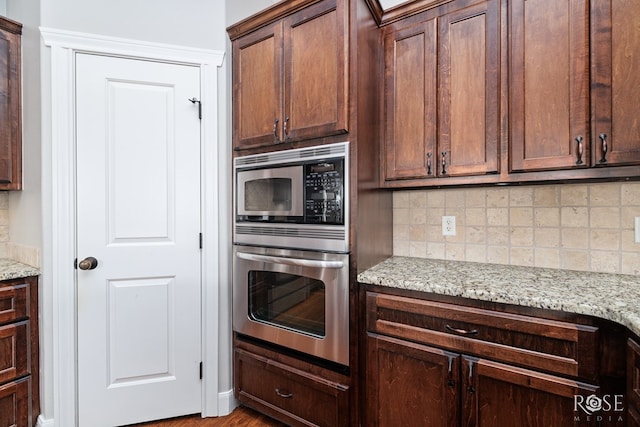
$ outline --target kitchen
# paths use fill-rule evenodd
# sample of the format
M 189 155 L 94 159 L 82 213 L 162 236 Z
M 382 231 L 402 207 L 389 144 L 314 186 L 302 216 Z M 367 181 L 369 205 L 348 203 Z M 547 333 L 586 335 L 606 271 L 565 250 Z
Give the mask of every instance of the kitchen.
M 393 226 L 393 255 L 471 261 L 637 275 L 639 249 L 633 238 L 634 226 L 631 219 L 638 215 L 638 188 L 635 182 L 592 183 L 580 182 L 576 184 L 438 189 L 412 191 L 398 190 L 393 193 L 393 201 L 361 198 L 359 208 L 364 216 L 364 205 L 372 212 L 379 206 L 394 210 L 393 225 L 386 223 L 386 252 L 391 253 L 389 237 Z M 29 248 L 42 248 L 42 263 L 35 263 L 44 270 L 41 281 L 54 280 L 47 276 L 47 253 L 51 251 L 53 231 L 44 225 L 41 232 L 38 218 L 32 219 L 50 197 L 46 188 L 40 189 L 40 181 L 50 168 L 46 149 L 40 155 L 40 129 L 24 126 L 24 160 L 25 190 L 6 195 L 11 228 L 8 249 L 14 258 L 16 252 L 27 252 L 19 258 L 34 263 L 29 257 Z M 210 19 L 223 19 L 219 11 L 213 9 L 210 14 L 196 13 L 183 20 L 196 30 L 194 34 L 184 31 L 171 34 L 158 28 L 154 41 L 210 48 L 211 44 L 202 40 L 217 40 L 215 48 L 231 53 L 223 28 L 269 6 L 272 2 L 263 2 L 251 10 L 236 11 L 234 5 L 227 5 L 229 15 L 215 32 Z M 41 17 L 19 18 L 15 4 L 9 1 L 6 10 L 23 23 L 36 22 L 29 27 L 33 30 L 39 26 L 58 27 L 84 32 L 95 32 L 144 40 L 152 37 L 129 21 L 123 21 L 121 30 L 105 25 L 92 10 L 77 6 L 85 24 L 71 22 L 71 17 L 53 12 L 42 5 Z M 53 345 L 52 314 L 53 295 L 50 288 L 43 284 L 41 292 L 41 313 L 43 333 L 43 420 L 55 419 L 57 413 L 68 411 L 68 407 L 55 402 L 53 387 L 59 387 L 51 354 Z M 219 109 L 220 123 L 229 123 L 231 114 L 230 60 L 226 62 L 219 75 L 221 105 L 228 107 Z M 220 303 L 219 366 L 229 366 L 230 318 L 225 311 L 230 305 Z M 456 235 L 443 237 L 441 227 L 441 216 L 454 216 L 456 220 Z M 231 374 L 229 368 L 220 370 L 220 382 L 215 387 L 221 394 L 232 389 Z M 366 257 L 365 250 L 377 250 L 375 237 L 371 234 L 357 238 L 373 240 L 359 246 L 358 256 Z M 25 102 L 40 102 L 37 94 L 30 92 L 40 88 L 39 84 L 23 86 Z M 24 122 L 41 123 L 39 108 L 25 109 Z M 230 141 L 232 127 L 228 125 L 219 127 L 219 141 Z M 221 170 L 229 170 L 220 181 L 220 188 L 231 188 L 230 165 L 226 164 Z M 23 43 L 37 43 L 39 35 L 25 31 Z M 220 285 L 220 301 L 230 301 L 229 289 Z M 230 145 L 221 144 L 221 158 L 231 158 Z M 220 252 L 220 265 L 230 265 L 230 255 Z M 24 49 L 24 73 L 30 73 L 28 51 Z M 182 15 L 177 12 L 170 17 L 160 15 L 156 21 L 174 25 L 166 20 Z M 230 283 L 228 270 L 218 283 Z M 60 10 L 77 10 L 66 3 L 60 5 Z M 230 222 L 220 229 L 230 233 L 231 224 Z M 40 242 L 39 233 L 46 235 L 46 245 Z M 127 19 L 116 12 L 113 20 Z M 36 72 L 29 81 L 40 82 Z M 220 247 L 230 248 L 229 235 L 226 242 Z M 40 64 L 38 55 L 30 60 Z M 198 34 L 197 30 L 213 34 Z M 368 130 L 361 128 L 359 132 L 363 134 Z

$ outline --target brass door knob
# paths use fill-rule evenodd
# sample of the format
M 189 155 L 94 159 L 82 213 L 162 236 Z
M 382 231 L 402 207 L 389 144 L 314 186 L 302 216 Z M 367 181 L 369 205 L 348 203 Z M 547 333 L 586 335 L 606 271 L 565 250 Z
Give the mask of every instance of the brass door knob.
M 96 258 L 92 257 L 87 257 L 79 262 L 78 264 L 78 268 L 82 270 L 92 270 L 96 268 L 98 264 L 98 260 Z

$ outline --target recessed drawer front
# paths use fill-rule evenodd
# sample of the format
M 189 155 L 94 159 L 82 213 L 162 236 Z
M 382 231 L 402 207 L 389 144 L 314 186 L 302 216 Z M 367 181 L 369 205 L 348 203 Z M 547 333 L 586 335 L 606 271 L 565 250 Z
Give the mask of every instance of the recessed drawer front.
M 554 373 L 587 379 L 596 379 L 598 370 L 598 328 L 566 322 L 476 308 L 383 294 L 367 293 L 367 327 L 369 331 L 436 346 L 460 352 Z
M 0 324 L 8 323 L 18 320 L 25 319 L 29 316 L 28 312 L 29 288 L 27 284 L 18 284 L 20 285 L 15 285 L 0 287 Z
M 236 394 L 239 401 L 248 405 L 259 408 L 267 413 L 276 413 L 293 425 L 342 426 L 347 426 L 349 421 L 348 410 L 348 387 L 316 376 L 241 349 L 235 349 Z
M 0 427 L 10 426 L 21 427 L 25 427 L 29 425 L 29 405 L 28 401 L 29 397 L 29 391 L 31 378 L 28 377 L 23 379 L 6 384 L 0 385 Z
M 17 323 L 0 326 L 0 384 L 29 374 L 29 321 L 23 321 Z

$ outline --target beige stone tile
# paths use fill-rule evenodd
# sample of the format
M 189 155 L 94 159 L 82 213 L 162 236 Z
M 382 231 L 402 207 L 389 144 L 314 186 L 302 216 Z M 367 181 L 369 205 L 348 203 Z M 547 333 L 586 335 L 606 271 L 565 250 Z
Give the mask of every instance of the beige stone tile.
M 393 240 L 396 241 L 409 241 L 410 239 L 410 230 L 411 226 L 410 225 L 402 224 L 398 224 L 393 226 Z
M 621 250 L 628 252 L 636 252 L 640 253 L 640 243 L 635 243 L 635 234 L 634 230 L 621 230 Z
M 516 265 L 527 266 L 533 266 L 534 258 L 533 248 L 516 248 L 512 247 L 510 250 L 510 264 Z
M 590 253 L 590 271 L 596 272 L 611 273 L 620 273 L 620 257 L 619 252 L 615 251 L 604 251 L 592 250 Z
M 410 222 L 410 210 L 405 208 L 394 208 L 393 211 L 393 224 L 409 224 Z
M 561 191 L 560 198 L 562 206 L 588 206 L 588 185 L 566 184 L 561 186 Z
M 509 264 L 509 248 L 505 246 L 487 246 L 487 262 L 491 263 L 502 264 Z
M 445 190 L 427 190 L 427 203 L 430 208 L 437 207 L 445 207 Z
M 464 208 L 465 204 L 465 191 L 461 189 L 455 189 L 451 190 L 447 190 L 445 194 L 445 205 L 448 211 L 451 208 Z
M 465 242 L 471 244 L 485 244 L 487 241 L 487 230 L 485 227 L 477 226 L 465 227 Z
M 520 226 L 529 227 L 533 226 L 533 208 L 529 207 L 517 207 L 509 209 L 509 218 L 511 226 Z
M 589 223 L 589 212 L 587 207 L 561 207 L 561 227 L 579 227 L 584 228 L 588 227 Z
M 0 242 L 8 242 L 9 240 L 9 226 L 2 225 L 4 226 L 0 226 Z
M 558 249 L 548 248 L 535 248 L 534 253 L 534 264 L 536 267 L 553 268 L 559 268 L 560 264 L 560 257 Z
M 426 237 L 428 242 L 444 243 L 445 241 L 445 236 L 442 235 L 442 228 L 441 224 L 436 224 L 438 225 L 427 225 L 427 235 Z
M 514 187 L 509 189 L 510 205 L 511 207 L 518 206 L 520 207 L 525 206 L 533 206 L 533 187 L 527 186 L 523 187 Z
M 534 188 L 534 206 L 539 207 L 556 207 L 560 205 L 560 187 L 555 185 L 551 185 L 549 186 L 538 186 Z
M 427 206 L 427 192 L 424 190 L 418 190 L 410 192 L 409 197 L 409 204 L 410 208 L 415 209 L 425 209 Z
M 507 207 L 509 204 L 509 196 L 508 189 L 504 188 L 492 188 L 486 190 L 486 206 L 489 208 Z
M 427 211 L 427 223 L 431 225 L 438 225 L 441 227 L 442 222 L 442 218 L 445 214 L 445 210 L 446 209 L 438 207 L 440 208 L 429 208 Z
M 410 245 L 408 241 L 400 241 L 394 240 L 393 245 L 393 255 L 398 256 L 410 256 L 410 251 L 409 249 Z
M 620 229 L 620 209 L 617 207 L 591 207 L 590 210 L 590 228 L 603 228 Z
M 8 210 L 9 208 L 9 194 L 8 192 L 0 191 L 0 209 L 4 210 Z
M 481 245 L 467 244 L 465 250 L 465 260 L 472 262 L 487 262 L 487 253 L 485 245 Z
M 426 242 L 427 229 L 427 225 L 425 224 L 422 224 L 418 225 L 414 225 L 410 226 L 410 239 L 411 241 L 420 242 Z
M 640 275 L 640 253 L 631 253 L 623 252 L 621 255 L 621 273 L 623 274 Z
M 634 229 L 635 225 L 635 217 L 638 216 L 640 217 L 640 207 L 631 207 L 623 206 L 621 209 L 621 216 L 620 221 L 621 221 L 620 225 L 621 229 L 630 229 L 628 230 Z
M 465 207 L 469 208 L 474 207 L 486 207 L 486 190 L 482 188 L 478 189 L 465 189 Z
M 410 242 L 409 247 L 409 256 L 413 257 L 422 258 L 426 258 L 427 256 L 427 246 L 425 242 Z
M 510 233 L 510 243 L 512 247 L 516 246 L 525 247 L 533 247 L 533 227 L 512 227 Z
M 408 208 L 410 207 L 409 202 L 409 196 L 410 192 L 408 191 L 394 191 L 392 195 L 393 205 L 394 208 Z
M 561 231 L 561 245 L 563 248 L 576 249 L 588 250 L 589 246 L 589 233 L 587 229 L 579 228 L 562 228 Z
M 561 262 L 561 268 L 565 269 L 583 271 L 589 271 L 589 251 L 569 250 L 561 250 L 560 254 Z
M 410 209 L 410 223 L 411 225 L 422 224 L 426 224 L 427 214 L 426 209 L 418 208 L 414 208 L 416 209 Z
M 431 243 L 431 242 L 427 244 L 427 258 L 440 259 L 445 259 L 445 244 L 443 243 Z
M 487 225 L 492 226 L 503 226 L 507 227 L 509 224 L 509 208 L 487 208 Z
M 535 207 L 534 210 L 534 223 L 536 227 L 560 227 L 560 208 L 556 207 Z
M 558 248 L 560 245 L 560 228 L 536 228 L 534 231 L 535 246 L 543 248 Z
M 590 231 L 590 249 L 593 251 L 615 251 L 619 250 L 620 246 L 620 233 L 618 230 L 602 229 L 594 229 Z
M 486 209 L 482 208 L 467 208 L 465 211 L 465 226 L 482 226 L 486 225 Z
M 630 182 L 621 184 L 621 204 L 624 206 L 640 206 L 640 182 Z
M 9 211 L 7 210 L 0 210 L 0 226 L 8 226 L 9 224 Z
M 487 242 L 489 245 L 506 246 L 509 244 L 510 231 L 508 227 L 487 227 Z
M 589 188 L 589 202 L 590 206 L 614 206 L 616 207 L 620 205 L 620 185 L 617 183 L 606 183 L 602 184 L 591 184 Z
M 5 243 L 0 243 L 0 257 L 5 258 L 8 256 L 7 253 L 7 247 L 6 249 L 7 244 Z
M 465 245 L 460 243 L 446 243 L 445 250 L 445 260 L 450 260 L 465 261 Z

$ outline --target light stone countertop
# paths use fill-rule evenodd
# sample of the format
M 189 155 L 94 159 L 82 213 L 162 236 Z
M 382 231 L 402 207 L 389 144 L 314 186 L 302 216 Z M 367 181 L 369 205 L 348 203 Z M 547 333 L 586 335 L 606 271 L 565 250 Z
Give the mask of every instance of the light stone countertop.
M 362 283 L 480 300 L 589 315 L 617 322 L 627 327 L 640 337 L 640 276 L 585 272 L 532 267 L 401 257 L 396 256 L 388 259 L 358 275 L 358 281 Z
M 4 280 L 15 279 L 33 276 L 38 276 L 40 273 L 38 269 L 34 267 L 14 261 L 10 259 L 0 258 L 0 280 Z

